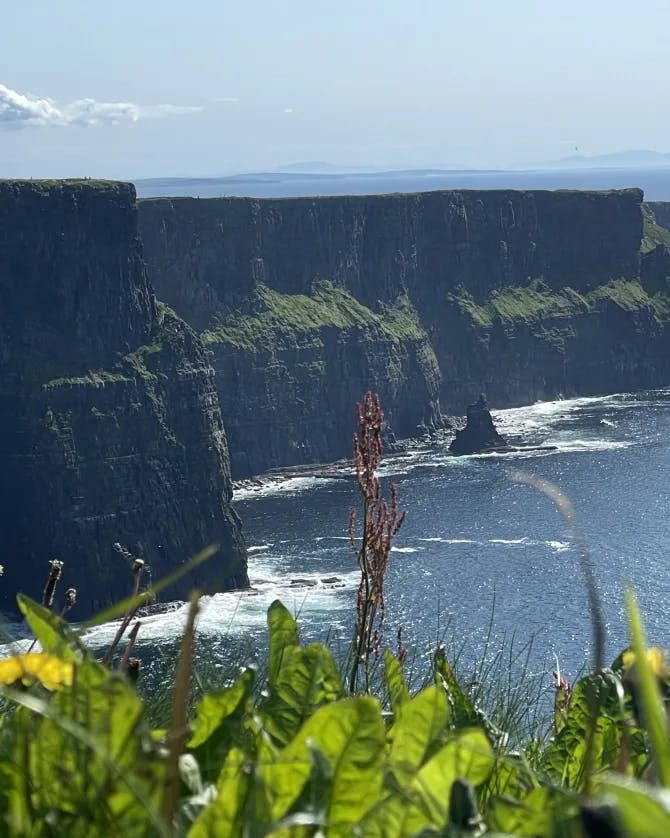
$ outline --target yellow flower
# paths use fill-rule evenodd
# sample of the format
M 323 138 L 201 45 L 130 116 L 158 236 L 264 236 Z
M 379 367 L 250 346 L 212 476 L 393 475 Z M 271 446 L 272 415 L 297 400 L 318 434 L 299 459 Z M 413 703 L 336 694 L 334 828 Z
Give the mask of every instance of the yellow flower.
M 670 677 L 670 670 L 668 666 L 667 655 L 666 650 L 656 647 L 651 647 L 646 650 L 646 657 L 653 674 L 660 679 L 665 679 Z M 622 656 L 622 660 L 624 672 L 629 672 L 635 664 L 635 652 L 632 650 L 626 650 Z
M 64 686 L 71 686 L 73 679 L 73 664 L 61 661 L 58 657 L 46 653 L 30 652 L 23 655 L 12 656 L 0 660 L 0 685 L 23 685 L 27 686 L 37 679 L 47 690 L 54 690 Z

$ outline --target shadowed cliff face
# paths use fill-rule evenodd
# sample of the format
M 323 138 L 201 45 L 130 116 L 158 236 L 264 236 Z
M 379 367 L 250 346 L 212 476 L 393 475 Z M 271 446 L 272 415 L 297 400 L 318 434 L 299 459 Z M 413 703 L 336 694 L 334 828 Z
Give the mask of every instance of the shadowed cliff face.
M 661 250 L 654 266 L 646 253 L 658 246 L 656 226 L 643 240 L 642 192 L 634 189 L 616 192 L 460 191 L 403 195 L 274 200 L 228 199 L 160 199 L 140 202 L 140 227 L 149 269 L 158 294 L 203 334 L 211 350 L 237 474 L 292 462 L 325 459 L 342 454 L 334 437 L 348 438 L 351 426 L 350 384 L 389 392 L 383 403 L 396 433 L 415 434 L 417 425 L 437 424 L 439 407 L 448 412 L 460 412 L 483 391 L 495 408 L 554 397 L 634 389 L 665 384 L 670 378 L 666 331 L 667 309 Z M 320 298 L 314 284 L 325 279 L 364 311 L 357 322 L 328 321 L 334 330 L 326 338 L 324 313 L 305 309 L 302 300 Z M 396 334 L 396 344 L 370 331 L 371 317 L 385 322 L 398 306 L 411 313 L 413 329 Z M 325 408 L 320 421 L 316 413 L 306 418 L 304 406 L 318 400 Z M 324 439 L 323 422 L 333 431 Z M 645 252 L 645 268 L 641 271 L 641 249 Z M 272 447 L 256 440 L 273 438 Z
M 259 282 L 284 293 L 305 293 L 316 278 L 328 279 L 347 288 L 357 299 L 369 306 L 407 292 L 423 316 L 444 293 L 464 283 L 472 294 L 482 296 L 504 285 L 523 285 L 530 279 L 542 277 L 553 287 L 589 288 L 614 278 L 637 276 L 642 227 L 640 190 L 601 193 L 496 191 L 492 192 L 462 191 L 380 196 L 352 196 L 277 200 L 227 199 L 161 199 L 140 201 L 140 227 L 151 277 L 161 296 L 198 329 L 205 329 L 218 318 L 243 305 Z
M 647 206 L 652 210 L 656 223 L 670 231 L 670 202 L 647 202 Z
M 17 589 L 39 598 L 50 557 L 65 561 L 63 584 L 79 588 L 78 617 L 130 593 L 130 568 L 113 546 L 116 541 L 146 560 L 157 580 L 202 548 L 212 543 L 222 546 L 216 557 L 169 591 L 172 596 L 183 596 L 195 583 L 221 589 L 246 582 L 244 547 L 238 520 L 230 505 L 231 491 L 227 446 L 210 367 L 199 338 L 165 306 L 157 305 L 146 277 L 137 230 L 134 188 L 130 185 L 88 182 L 0 182 L 0 522 L 3 534 L 5 576 L 0 591 L 0 608 L 11 609 Z

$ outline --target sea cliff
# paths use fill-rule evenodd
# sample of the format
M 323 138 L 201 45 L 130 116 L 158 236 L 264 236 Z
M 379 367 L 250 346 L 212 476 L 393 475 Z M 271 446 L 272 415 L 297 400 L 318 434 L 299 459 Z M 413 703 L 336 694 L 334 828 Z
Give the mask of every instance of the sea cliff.
M 145 559 L 155 581 L 178 567 L 191 555 L 212 543 L 221 547 L 215 557 L 168 591 L 165 596 L 182 596 L 195 584 L 214 590 L 247 584 L 245 551 L 239 521 L 230 504 L 232 495 L 228 451 L 211 367 L 199 336 L 166 306 L 157 303 L 146 274 L 138 232 L 134 187 L 128 184 L 86 181 L 56 182 L 0 181 L 0 524 L 2 529 L 4 577 L 0 586 L 0 609 L 11 610 L 17 589 L 39 598 L 51 557 L 65 562 L 63 584 L 79 589 L 77 616 L 82 616 L 130 593 L 130 567 L 114 543 Z
M 138 208 L 148 267 L 158 294 L 201 333 L 212 357 L 225 425 L 229 434 L 235 477 L 293 463 L 329 459 L 347 454 L 351 423 L 351 401 L 370 386 L 380 392 L 392 430 L 401 437 L 438 427 L 442 413 L 460 413 L 483 391 L 496 408 L 542 399 L 655 387 L 670 381 L 666 260 L 663 231 L 644 206 L 640 189 L 607 192 L 455 191 L 403 195 L 262 200 L 236 198 L 143 200 Z

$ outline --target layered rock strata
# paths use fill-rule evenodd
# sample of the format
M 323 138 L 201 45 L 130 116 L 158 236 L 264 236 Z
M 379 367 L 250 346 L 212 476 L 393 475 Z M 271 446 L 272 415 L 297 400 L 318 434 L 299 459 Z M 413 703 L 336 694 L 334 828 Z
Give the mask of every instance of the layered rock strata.
M 248 199 L 158 199 L 139 202 L 140 226 L 150 272 L 158 294 L 203 335 L 212 357 L 236 477 L 277 466 L 342 456 L 351 432 L 351 402 L 368 388 L 378 389 L 395 434 L 413 435 L 439 423 L 440 412 L 461 413 L 483 391 L 497 408 L 543 399 L 656 387 L 670 381 L 666 261 L 662 230 L 643 207 L 640 189 L 610 192 L 456 191 L 401 195 L 262 200 Z
M 0 609 L 11 609 L 17 589 L 39 597 L 51 557 L 65 561 L 63 584 L 79 588 L 77 616 L 88 614 L 130 593 L 130 566 L 114 543 L 145 559 L 155 580 L 174 570 L 202 547 L 218 544 L 218 554 L 164 594 L 181 597 L 195 585 L 216 590 L 247 584 L 245 553 L 239 521 L 230 503 L 232 497 L 227 445 L 210 365 L 199 337 L 167 307 L 156 303 L 144 266 L 139 238 L 134 189 L 131 185 L 91 181 L 51 182 L 0 182 L 0 516 L 5 574 L 0 585 Z

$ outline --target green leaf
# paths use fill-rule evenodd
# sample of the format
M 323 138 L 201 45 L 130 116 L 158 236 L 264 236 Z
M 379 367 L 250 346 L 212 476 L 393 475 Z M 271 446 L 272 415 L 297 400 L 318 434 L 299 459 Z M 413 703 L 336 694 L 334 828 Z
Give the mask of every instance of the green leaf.
M 440 646 L 436 651 L 433 662 L 433 671 L 435 683 L 445 691 L 450 705 L 452 724 L 457 728 L 474 725 L 483 724 L 484 722 L 482 715 L 475 707 L 471 700 L 464 692 L 460 686 L 451 667 L 446 659 L 444 647 Z
M 244 671 L 230 687 L 207 694 L 198 703 L 191 736 L 186 746 L 194 752 L 203 776 L 206 780 L 214 780 L 218 774 L 225 754 L 233 744 L 238 744 L 242 728 L 242 722 L 255 680 L 255 671 L 250 668 Z
M 410 785 L 410 791 L 418 793 L 422 810 L 426 812 L 432 825 L 441 828 L 446 825 L 448 818 L 448 802 L 451 786 L 457 778 L 465 778 L 472 786 L 478 786 L 487 779 L 496 763 L 491 745 L 484 731 L 478 728 L 464 730 L 454 739 L 446 745 L 422 767 Z
M 388 689 L 391 707 L 392 712 L 397 715 L 399 708 L 411 698 L 404 677 L 400 661 L 393 654 L 387 647 L 384 652 L 385 676 Z
M 627 835 L 631 838 L 649 838 L 649 836 L 663 836 L 670 835 L 670 795 L 664 790 L 652 787 L 634 780 L 610 774 L 605 781 L 597 783 L 596 791 L 616 801 Z
M 593 761 L 592 770 L 596 772 L 616 766 L 620 756 L 624 723 L 623 687 L 618 677 L 609 670 L 604 670 L 596 675 L 590 675 L 579 680 L 573 690 L 564 725 L 543 754 L 542 766 L 552 779 L 578 791 L 585 783 L 586 754 L 592 722 L 592 702 L 594 694 L 598 694 L 600 705 L 593 740 Z
M 310 790 L 314 801 L 324 813 L 329 835 L 349 834 L 348 829 L 358 822 L 379 797 L 382 777 L 382 763 L 385 740 L 385 731 L 378 702 L 370 697 L 357 697 L 340 701 L 320 708 L 306 721 L 293 741 L 279 753 L 272 765 L 258 765 L 258 775 L 264 785 L 270 801 L 270 815 L 274 820 L 283 817 L 297 798 L 311 775 L 317 778 L 317 785 Z M 318 750 L 330 768 L 329 782 L 322 766 L 313 772 L 314 761 L 309 752 L 313 749 Z
M 188 838 L 237 838 L 245 833 L 246 803 L 252 784 L 252 773 L 249 769 L 244 752 L 234 747 L 229 753 L 222 768 L 218 783 L 219 794 L 216 800 L 202 811 L 188 832 Z
M 73 662 L 76 658 L 74 650 L 83 648 L 79 640 L 66 621 L 57 616 L 43 606 L 22 594 L 17 594 L 18 607 L 28 623 L 32 632 L 44 651 L 56 655 L 66 662 Z
M 261 714 L 265 727 L 280 744 L 286 744 L 298 731 L 303 723 L 319 705 L 337 700 L 342 694 L 342 684 L 337 666 L 329 650 L 322 644 L 314 643 L 303 649 L 299 647 L 285 648 L 282 658 L 282 663 L 268 697 L 261 707 Z
M 392 742 L 389 759 L 390 767 L 396 778 L 402 784 L 407 784 L 420 768 L 430 747 L 444 730 L 449 720 L 449 711 L 445 692 L 435 686 L 429 686 L 407 703 L 402 705 L 397 719 L 390 731 Z
M 476 786 L 485 782 L 495 764 L 495 758 L 488 738 L 482 728 L 472 728 L 461 731 L 424 765 L 409 784 L 381 801 L 369 811 L 361 825 L 361 834 L 371 838 L 408 838 L 434 830 L 444 830 L 448 822 L 448 803 L 453 783 L 460 778 L 466 779 L 471 785 Z
M 564 823 L 576 820 L 578 813 L 578 799 L 576 795 L 543 786 L 535 788 L 517 798 L 506 796 L 496 797 L 489 801 L 486 811 L 486 821 L 490 829 L 516 836 L 528 836 L 583 835 L 581 828 L 576 831 L 554 829 L 557 822 Z
M 11 698 L 22 707 L 13 715 L 17 733 L 12 759 L 23 777 L 23 789 L 30 789 L 30 817 L 35 824 L 49 822 L 54 833 L 78 835 L 77 824 L 87 824 L 90 834 L 146 834 L 150 823 L 157 834 L 165 834 L 158 816 L 158 798 L 162 784 L 163 764 L 142 723 L 144 708 L 134 689 L 122 678 L 89 659 L 76 665 L 76 677 L 72 688 L 63 689 L 44 702 L 35 695 L 22 692 L 12 693 Z
M 648 731 L 661 782 L 666 788 L 670 787 L 670 747 L 668 741 L 666 726 L 667 721 L 662 699 L 658 685 L 647 658 L 646 640 L 644 627 L 635 596 L 631 590 L 626 590 L 626 605 L 633 649 L 635 654 L 635 665 L 639 691 L 639 702 L 644 726 Z
M 268 665 L 268 679 L 271 686 L 276 684 L 285 654 L 288 650 L 299 646 L 299 636 L 297 623 L 287 609 L 279 600 L 275 600 L 270 606 L 267 613 L 269 636 Z
M 198 747 L 210 739 L 219 729 L 225 720 L 238 710 L 240 706 L 249 696 L 255 680 L 255 673 L 253 669 L 246 669 L 230 687 L 204 695 L 197 705 L 194 723 L 191 736 L 188 742 L 188 747 L 193 749 Z

